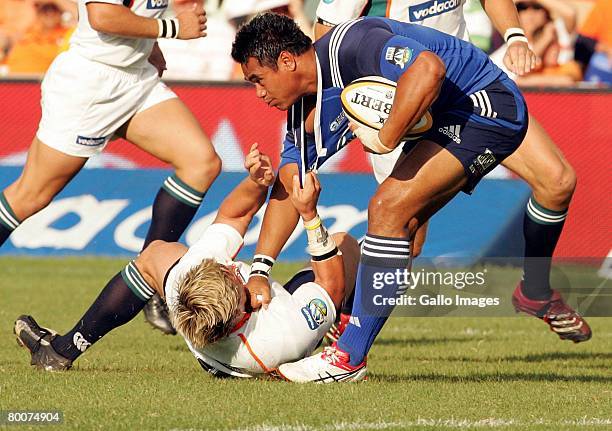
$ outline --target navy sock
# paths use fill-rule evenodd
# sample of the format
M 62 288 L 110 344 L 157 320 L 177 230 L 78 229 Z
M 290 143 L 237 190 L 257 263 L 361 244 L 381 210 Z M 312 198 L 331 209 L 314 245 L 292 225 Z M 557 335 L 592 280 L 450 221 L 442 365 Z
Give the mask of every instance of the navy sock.
M 51 344 L 56 352 L 65 357 L 75 361 L 83 352 L 110 331 L 132 320 L 141 310 L 154 293 L 153 288 L 148 285 L 134 264 L 130 262 L 123 270 L 111 279 L 91 306 L 70 332 L 62 336 L 58 336 L 52 340 Z
M 20 222 L 17 218 L 6 199 L 3 193 L 0 193 L 0 247 L 7 240 L 12 232 L 19 226 Z
M 528 202 L 524 218 L 524 224 L 523 229 L 525 241 L 524 274 L 524 280 L 522 288 L 523 293 L 527 298 L 535 300 L 545 300 L 551 297 L 552 293 L 550 285 L 550 274 L 552 255 L 562 231 L 567 213 L 567 209 L 562 211 L 552 211 L 538 204 L 532 196 Z
M 167 178 L 158 193 L 153 204 L 151 224 L 146 237 L 143 249 L 154 240 L 162 240 L 170 242 L 177 242 L 195 215 L 202 201 L 205 194 L 194 189 L 182 181 L 175 175 Z
M 394 308 L 387 300 L 395 298 L 402 293 L 407 283 L 407 278 L 410 253 L 410 241 L 406 238 L 391 238 L 367 234 L 361 249 L 361 257 L 356 281 L 355 294 L 355 299 L 352 310 L 352 317 L 345 331 L 338 341 L 338 347 L 350 354 L 350 364 L 354 366 L 359 365 L 365 358 L 378 334 Z

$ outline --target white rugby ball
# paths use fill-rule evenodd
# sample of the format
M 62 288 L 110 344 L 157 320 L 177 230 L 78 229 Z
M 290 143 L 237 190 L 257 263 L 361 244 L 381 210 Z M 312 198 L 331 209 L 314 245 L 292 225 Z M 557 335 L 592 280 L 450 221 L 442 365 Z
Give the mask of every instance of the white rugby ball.
M 375 76 L 368 76 L 357 79 L 344 88 L 341 94 L 341 102 L 344 111 L 349 120 L 358 124 L 378 130 L 383 126 L 390 113 L 394 98 L 396 89 L 396 83 L 383 77 Z M 405 140 L 413 140 L 419 138 L 432 127 L 433 119 L 430 112 L 428 110 L 417 123 L 404 137 Z

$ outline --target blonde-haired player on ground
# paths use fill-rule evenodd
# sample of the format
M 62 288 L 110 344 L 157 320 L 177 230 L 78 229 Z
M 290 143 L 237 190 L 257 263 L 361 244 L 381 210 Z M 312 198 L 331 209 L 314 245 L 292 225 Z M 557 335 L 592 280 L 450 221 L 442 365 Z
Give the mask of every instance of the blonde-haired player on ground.
M 265 200 L 268 187 L 275 179 L 267 156 L 261 155 L 255 145 L 247 157 L 246 164 L 251 173 L 223 202 L 215 220 L 196 243 L 188 249 L 181 243 L 154 241 L 132 262 L 109 282 L 99 297 L 71 331 L 62 336 L 39 326 L 31 316 L 20 316 L 14 325 L 19 342 L 31 352 L 31 363 L 39 368 L 55 371 L 69 369 L 76 358 L 108 332 L 132 319 L 138 312 L 147 297 L 157 292 L 166 298 L 174 325 L 204 369 L 216 376 L 250 377 L 273 372 L 280 364 L 304 358 L 314 350 L 330 327 L 345 296 L 354 287 L 359 251 L 356 240 L 345 234 L 328 235 L 316 211 L 316 204 L 321 187 L 313 174 L 309 174 L 302 190 L 296 177 L 291 198 L 302 216 L 308 236 L 308 251 L 312 256 L 311 267 L 297 272 L 284 286 L 271 281 L 272 298 L 267 307 L 255 311 L 251 309 L 245 282 L 248 277 L 259 276 L 257 271 L 266 272 L 264 263 L 255 258 L 252 266 L 233 260 L 243 243 L 243 237 L 253 217 Z M 79 347 L 60 351 L 53 348 L 56 338 L 76 340 Z
M 195 214 L 207 190 L 220 172 L 221 162 L 208 138 L 191 112 L 160 79 L 165 67 L 165 60 L 156 42 L 158 38 L 194 39 L 205 36 L 206 22 L 204 9 L 196 7 L 182 12 L 175 18 L 161 19 L 169 0 L 78 0 L 79 21 L 68 50 L 55 58 L 42 83 L 42 117 L 21 175 L 0 194 L 0 246 L 4 243 L 12 232 L 26 219 L 45 207 L 83 167 L 89 158 L 102 152 L 110 140 L 120 136 L 158 159 L 171 164 L 176 172 L 162 184 L 153 204 L 151 224 L 143 248 L 153 240 L 177 241 Z M 163 307 L 155 301 L 149 309 L 149 321 L 167 334 L 175 331 L 163 317 Z

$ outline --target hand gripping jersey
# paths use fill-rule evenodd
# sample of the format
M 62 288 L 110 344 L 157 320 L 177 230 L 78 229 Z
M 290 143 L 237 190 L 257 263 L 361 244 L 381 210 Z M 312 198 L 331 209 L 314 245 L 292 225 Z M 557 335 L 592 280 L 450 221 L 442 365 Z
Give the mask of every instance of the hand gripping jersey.
M 310 355 L 335 320 L 335 306 L 326 291 L 320 286 L 313 282 L 304 283 L 291 295 L 278 283 L 271 281 L 271 301 L 267 309 L 261 309 L 251 313 L 247 319 L 238 324 L 230 335 L 201 349 L 197 349 L 186 339 L 188 347 L 207 371 L 219 376 L 250 377 L 266 373 L 283 363 L 296 361 Z M 234 262 L 233 258 L 242 246 L 243 239 L 237 231 L 228 225 L 218 223 L 209 226 L 199 241 L 191 247 L 187 252 L 167 274 L 164 286 L 167 303 L 171 312 L 175 309 L 178 295 L 178 284 L 185 273 L 198 264 L 205 258 L 212 258 L 221 264 L 235 266 L 246 281 L 251 267 L 241 262 Z
M 101 63 L 112 66 L 124 68 L 133 67 L 141 67 L 145 65 L 156 39 L 136 38 L 131 38 L 107 34 L 96 31 L 90 26 L 86 4 L 94 1 L 92 0 L 78 0 L 79 18 L 77 28 L 70 42 L 70 48 L 83 57 Z M 106 3 L 128 7 L 137 15 L 149 18 L 160 18 L 167 8 L 169 0 L 94 0 L 99 3 Z
M 287 131 L 282 156 L 281 166 L 288 163 L 298 163 L 301 173 L 317 169 L 353 139 L 354 135 L 348 129 L 348 122 L 341 107 L 340 96 L 343 87 L 358 78 L 372 75 L 381 76 L 396 82 L 422 52 L 431 51 L 441 58 L 446 67 L 446 75 L 438 97 L 431 107 L 434 123 L 432 132 L 440 132 L 446 138 L 454 138 L 455 143 L 461 143 L 460 131 L 469 124 L 492 129 L 491 137 L 495 131 L 510 134 L 513 146 L 526 125 L 527 117 L 526 107 L 518 89 L 500 69 L 492 63 L 484 52 L 469 43 L 430 28 L 398 22 L 390 19 L 365 17 L 346 22 L 334 28 L 314 44 L 317 62 L 318 87 L 316 96 L 307 96 L 299 100 L 288 110 Z M 314 134 L 305 133 L 304 124 L 309 109 L 314 104 Z M 505 97 L 494 100 L 493 93 L 504 93 Z M 491 146 L 496 145 L 497 137 L 491 140 Z M 503 151 L 504 155 L 510 150 L 510 146 Z M 441 139 L 434 140 L 444 146 Z M 463 145 L 469 145 L 466 138 Z
M 317 10 L 317 17 L 331 25 L 336 25 L 348 20 L 363 16 L 385 17 L 408 23 L 421 25 L 436 29 L 464 40 L 469 41 L 469 37 L 463 12 L 464 0 L 348 0 L 320 0 Z

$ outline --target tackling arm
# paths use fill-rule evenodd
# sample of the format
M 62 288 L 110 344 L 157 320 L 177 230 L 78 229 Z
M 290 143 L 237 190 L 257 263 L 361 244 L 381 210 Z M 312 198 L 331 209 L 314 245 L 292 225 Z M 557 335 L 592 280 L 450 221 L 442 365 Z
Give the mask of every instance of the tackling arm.
M 260 235 L 256 249 L 256 254 L 263 254 L 275 258 L 279 255 L 282 249 L 295 229 L 299 219 L 299 215 L 289 198 L 289 194 L 291 190 L 293 176 L 298 174 L 298 168 L 296 163 L 290 163 L 285 165 L 279 170 L 278 175 L 273 187 L 267 207 L 265 212 Z
M 304 222 L 304 226 L 308 237 L 308 251 L 312 257 L 311 263 L 315 276 L 315 282 L 325 289 L 338 310 L 344 300 L 345 284 L 345 270 L 342 255 L 339 251 L 333 237 L 329 235 L 317 213 L 316 207 L 321 188 L 318 180 L 314 172 L 309 172 L 303 180 L 303 188 L 301 187 L 298 175 L 293 176 L 293 187 L 291 200 Z
M 245 179 L 225 198 L 220 207 L 214 223 L 223 223 L 231 226 L 244 236 L 248 227 L 254 216 L 264 203 L 266 199 L 268 188 L 274 181 L 275 177 L 271 162 L 268 156 L 259 152 L 258 148 L 258 144 L 253 144 L 245 161 L 245 167 L 249 172 L 249 176 Z
M 298 169 L 296 163 L 290 163 L 283 166 L 279 171 L 277 179 L 274 184 L 264 216 L 255 254 L 256 257 L 264 257 L 268 263 L 278 256 L 297 225 L 300 216 L 289 198 L 293 175 L 297 175 Z M 251 308 L 256 309 L 263 305 L 264 309 L 271 300 L 270 285 L 267 276 L 263 276 L 252 273 L 247 283 L 247 288 L 250 293 Z M 272 267 L 268 264 L 266 273 L 270 271 Z

